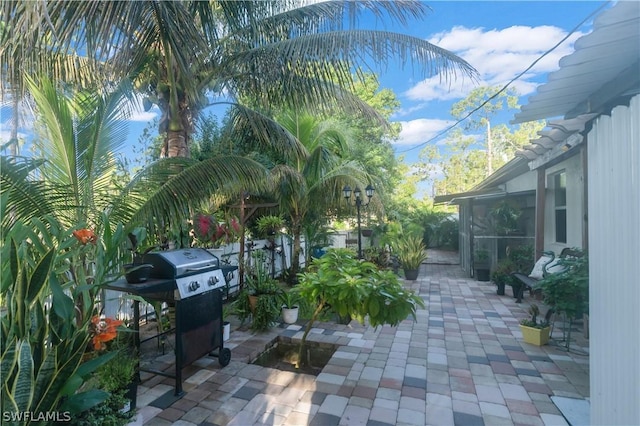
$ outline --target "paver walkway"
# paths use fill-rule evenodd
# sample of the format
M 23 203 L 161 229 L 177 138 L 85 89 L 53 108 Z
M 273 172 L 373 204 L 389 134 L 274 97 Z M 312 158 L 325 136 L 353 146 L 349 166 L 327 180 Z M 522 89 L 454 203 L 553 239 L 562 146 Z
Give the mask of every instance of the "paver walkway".
M 454 255 L 433 251 L 417 282 L 405 284 L 425 299 L 426 309 L 418 310 L 417 321 L 406 320 L 397 327 L 386 326 L 376 329 L 359 325 L 320 324 L 314 331 L 312 340 L 341 345 L 318 377 L 266 368 L 248 363 L 277 337 L 296 339 L 301 335 L 300 326 L 274 328 L 272 332 L 255 336 L 237 329 L 225 346 L 232 349 L 232 362 L 222 369 L 215 358 L 203 358 L 185 369 L 184 395 L 179 399 L 173 398 L 173 379 L 147 375 L 138 392 L 138 414 L 133 424 L 158 425 L 371 425 L 559 425 L 567 423 L 549 397 L 554 395 L 582 399 L 589 396 L 588 356 L 565 351 L 558 344 L 538 347 L 523 343 L 518 325 L 520 319 L 527 317 L 528 299 L 520 305 L 510 296 L 497 296 L 493 285 L 464 277 Z M 582 340 L 571 344 L 580 353 L 587 346 Z M 557 326 L 552 337 L 560 338 L 563 332 Z

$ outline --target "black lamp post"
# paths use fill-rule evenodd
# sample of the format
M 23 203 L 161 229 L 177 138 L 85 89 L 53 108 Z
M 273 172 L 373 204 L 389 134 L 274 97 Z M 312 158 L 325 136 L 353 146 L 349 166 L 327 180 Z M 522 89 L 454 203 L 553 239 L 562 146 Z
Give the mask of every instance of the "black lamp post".
M 358 256 L 361 260 L 362 256 L 361 226 L 361 206 L 367 206 L 370 202 L 375 190 L 373 186 L 370 183 L 365 189 L 365 193 L 367 197 L 367 202 L 363 204 L 361 196 L 361 190 L 357 186 L 353 192 L 355 199 L 355 204 L 357 208 L 357 216 L 358 238 Z M 344 198 L 348 201 L 350 200 L 352 191 L 349 185 L 346 185 L 343 189 L 343 194 Z

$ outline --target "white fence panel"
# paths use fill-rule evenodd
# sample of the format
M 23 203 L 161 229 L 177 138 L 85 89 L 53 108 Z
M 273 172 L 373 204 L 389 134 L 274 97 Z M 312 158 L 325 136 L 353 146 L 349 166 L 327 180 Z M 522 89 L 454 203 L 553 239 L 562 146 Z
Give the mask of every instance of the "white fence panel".
M 590 376 L 591 424 L 624 425 L 640 424 L 640 291 L 639 265 L 640 253 L 640 96 L 636 95 L 632 100 L 629 107 L 616 107 L 609 116 L 599 116 L 588 136 L 588 202 L 589 238 L 590 307 Z

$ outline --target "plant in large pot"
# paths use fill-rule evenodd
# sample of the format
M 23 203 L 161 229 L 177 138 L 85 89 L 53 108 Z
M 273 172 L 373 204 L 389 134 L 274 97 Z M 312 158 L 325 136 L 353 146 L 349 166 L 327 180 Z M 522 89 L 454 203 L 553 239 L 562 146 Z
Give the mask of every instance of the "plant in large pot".
M 494 206 L 489 213 L 497 235 L 508 235 L 517 232 L 519 219 L 522 214 L 522 210 L 509 201 L 503 200 Z
M 490 281 L 490 261 L 489 250 L 482 248 L 477 248 L 474 253 L 474 267 L 476 279 L 483 282 Z
M 523 319 L 520 323 L 520 328 L 525 342 L 539 346 L 547 344 L 549 340 L 550 332 L 549 318 L 553 311 L 548 312 L 544 320 L 538 321 L 538 317 L 540 313 L 539 308 L 536 304 L 531 304 L 529 309 L 530 319 Z
M 404 271 L 405 277 L 408 280 L 416 280 L 419 274 L 420 267 L 423 261 L 427 259 L 426 248 L 421 237 L 413 235 L 405 235 L 398 238 L 393 246 L 394 252 Z
M 277 235 L 281 232 L 285 224 L 284 220 L 280 216 L 270 215 L 260 217 L 257 221 L 257 227 L 260 234 L 268 240 L 269 244 L 264 247 L 270 252 L 271 277 L 275 277 L 276 271 L 276 264 L 275 255 L 277 251 L 282 255 L 281 259 L 283 262 L 283 271 L 286 267 L 286 264 L 282 247 L 277 245 L 276 240 Z
M 270 277 L 265 261 L 265 253 L 262 251 L 253 252 L 253 264 L 251 268 L 248 268 L 244 288 L 240 293 L 235 303 L 235 311 L 241 320 L 245 320 L 250 314 L 252 317 L 251 329 L 258 331 L 265 331 L 272 327 L 277 321 L 280 315 L 281 307 L 281 301 L 283 290 L 278 281 Z
M 496 284 L 497 288 L 497 295 L 505 295 L 505 285 L 512 285 L 513 278 L 511 274 L 516 272 L 517 268 L 514 262 L 508 258 L 499 260 L 496 267 L 491 273 L 491 280 Z
M 258 230 L 261 234 L 263 236 L 268 239 L 273 238 L 284 226 L 284 221 L 282 217 L 274 215 L 267 215 L 259 218 L 256 223 Z
M 288 324 L 292 324 L 296 323 L 299 313 L 300 306 L 299 305 L 300 301 L 298 292 L 297 288 L 293 288 L 282 292 L 282 318 L 284 322 Z

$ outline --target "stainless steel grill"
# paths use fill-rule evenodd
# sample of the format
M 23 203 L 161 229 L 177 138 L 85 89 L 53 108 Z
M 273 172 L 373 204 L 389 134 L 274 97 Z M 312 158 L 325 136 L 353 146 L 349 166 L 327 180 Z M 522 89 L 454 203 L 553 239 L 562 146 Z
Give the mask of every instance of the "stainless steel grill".
M 229 268 L 224 273 L 220 266 L 220 261 L 216 256 L 203 249 L 189 248 L 147 253 L 143 261 L 153 265 L 150 279 L 140 284 L 129 284 L 124 280 L 111 284 L 108 288 L 141 296 L 146 300 L 165 302 L 171 306 L 175 306 L 175 347 L 175 374 L 150 369 L 140 370 L 175 378 L 175 395 L 182 395 L 182 369 L 206 355 L 218 356 L 220 366 L 225 366 L 230 362 L 231 353 L 229 349 L 223 347 L 222 293 L 226 287 L 225 276 Z M 139 303 L 134 301 L 134 327 L 138 330 L 140 314 Z M 160 337 L 155 335 L 141 341 L 138 333 L 136 333 L 136 344 L 139 349 L 141 342 Z

